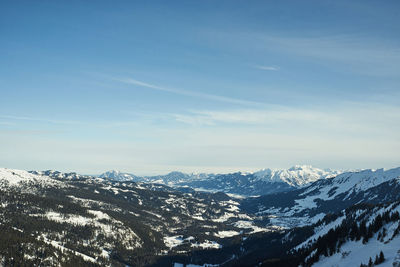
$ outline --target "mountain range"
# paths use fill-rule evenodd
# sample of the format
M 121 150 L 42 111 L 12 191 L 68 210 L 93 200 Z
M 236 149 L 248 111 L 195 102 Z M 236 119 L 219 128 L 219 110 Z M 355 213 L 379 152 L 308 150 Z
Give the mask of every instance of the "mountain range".
M 180 172 L 172 172 L 165 175 L 151 176 L 137 176 L 132 174 L 115 171 L 109 171 L 99 175 L 99 177 L 117 181 L 128 181 L 152 183 L 157 183 L 167 185 L 176 188 L 182 188 L 187 187 L 196 190 L 214 192 L 222 192 L 244 196 L 252 196 L 287 191 L 302 187 L 315 181 L 332 177 L 342 172 L 330 169 L 324 170 L 305 165 L 297 165 L 288 169 L 264 169 L 253 173 L 247 172 L 239 172 L 227 174 L 208 174 L 204 173 L 198 174 L 187 174 Z
M 203 266 L 208 263 L 214 266 L 394 266 L 400 265 L 400 208 L 400 168 L 343 172 L 319 170 L 308 166 L 296 166 L 287 170 L 265 170 L 253 173 L 213 174 L 194 175 L 174 173 L 164 176 L 142 177 L 122 174 L 117 172 L 97 176 L 83 175 L 53 171 L 25 171 L 0 168 L 0 263 L 4 266 L 72 266 Z M 259 182 L 277 185 L 287 185 L 285 189 L 269 187 L 269 192 L 256 191 Z M 243 194 L 239 189 L 247 186 L 251 188 Z M 219 183 L 219 187 L 206 190 Z

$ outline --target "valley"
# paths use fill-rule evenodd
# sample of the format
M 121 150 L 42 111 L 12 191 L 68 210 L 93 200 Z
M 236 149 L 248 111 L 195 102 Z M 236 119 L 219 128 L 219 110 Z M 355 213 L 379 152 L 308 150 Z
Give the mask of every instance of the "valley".
M 108 175 L 92 176 L 52 171 L 25 171 L 2 168 L 0 172 L 0 225 L 2 233 L 0 249 L 0 263 L 5 266 L 15 265 L 68 266 L 172 266 L 176 263 L 197 265 L 212 264 L 219 266 L 253 266 L 259 264 L 267 266 L 315 266 L 341 261 L 341 255 L 359 255 L 357 242 L 379 255 L 373 248 L 379 241 L 387 262 L 395 262 L 399 230 L 398 212 L 400 187 L 400 168 L 388 170 L 366 170 L 355 172 L 343 172 L 331 178 L 324 174 L 309 181 L 315 172 L 299 173 L 304 167 L 297 167 L 296 179 L 309 182 L 288 184 L 294 180 L 293 167 L 290 179 L 269 179 L 269 187 L 284 184 L 289 188 L 283 191 L 250 197 L 231 193 L 234 183 L 236 194 L 244 181 L 248 187 L 257 186 L 260 181 L 254 179 L 255 175 L 238 173 L 204 177 L 183 176 L 179 173 L 170 174 L 166 177 L 124 179 Z M 355 235 L 353 229 L 361 224 L 374 229 Z M 200 191 L 221 180 L 219 189 Z M 351 261 L 368 264 L 363 255 Z M 382 222 L 378 225 L 374 224 L 379 216 Z M 193 188 L 187 184 L 197 184 Z

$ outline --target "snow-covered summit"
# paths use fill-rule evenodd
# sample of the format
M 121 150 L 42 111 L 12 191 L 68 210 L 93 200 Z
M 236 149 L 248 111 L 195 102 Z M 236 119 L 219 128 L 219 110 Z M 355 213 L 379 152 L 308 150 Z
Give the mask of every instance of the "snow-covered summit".
M 265 169 L 255 172 L 254 175 L 261 180 L 265 181 L 274 182 L 282 182 L 296 187 L 303 186 L 316 181 L 322 179 L 333 177 L 341 173 L 341 171 L 326 169 L 324 170 L 307 165 L 296 165 L 288 169 Z
M 279 222 L 279 225 L 287 227 L 307 225 L 316 222 L 328 213 L 332 213 L 337 212 L 345 208 L 358 203 L 376 203 L 394 201 L 399 200 L 400 184 L 400 168 L 387 170 L 381 169 L 375 170 L 369 169 L 356 172 L 345 172 L 334 177 L 319 180 L 307 186 L 295 190 L 286 194 L 274 195 L 266 195 L 256 198 L 246 200 L 242 205 L 247 209 L 268 216 L 272 215 L 276 218 L 271 221 Z
M 30 184 L 35 183 L 33 184 L 48 185 L 54 185 L 59 183 L 55 180 L 50 178 L 51 177 L 34 174 L 24 170 L 19 170 L 4 168 L 0 168 L 0 185 L 1 187 L 8 186 L 19 186 L 25 184 Z
M 98 176 L 101 178 L 104 178 L 119 181 L 128 181 L 133 180 L 137 177 L 135 175 L 127 173 L 125 173 L 115 170 L 110 170 L 112 171 L 108 171 Z
M 399 168 L 389 169 L 390 170 L 378 169 L 376 170 L 370 169 L 354 172 L 347 172 L 337 175 L 334 179 L 330 180 L 330 183 L 322 187 L 318 184 L 314 184 L 310 186 L 304 194 L 304 195 L 317 189 L 321 192 L 320 199 L 333 199 L 338 195 L 345 192 L 349 194 L 367 190 L 378 185 L 400 177 L 400 166 Z

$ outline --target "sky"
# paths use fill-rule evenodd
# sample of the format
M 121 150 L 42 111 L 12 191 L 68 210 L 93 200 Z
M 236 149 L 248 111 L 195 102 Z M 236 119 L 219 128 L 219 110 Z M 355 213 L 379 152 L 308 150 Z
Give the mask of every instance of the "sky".
M 114 169 L 141 175 L 161 174 L 176 170 L 187 172 L 217 172 L 250 171 L 266 168 L 288 168 L 297 164 L 336 169 L 389 168 L 400 166 L 400 2 L 396 0 L 379 1 L 375 0 L 232 1 L 11 1 L 0 1 L 0 167 L 30 170 L 45 170 L 50 169 L 88 174 L 97 174 Z

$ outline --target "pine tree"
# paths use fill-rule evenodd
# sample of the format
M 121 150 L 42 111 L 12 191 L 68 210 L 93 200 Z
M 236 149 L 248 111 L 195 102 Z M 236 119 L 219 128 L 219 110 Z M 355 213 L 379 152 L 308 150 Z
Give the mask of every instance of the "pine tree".
M 382 251 L 380 251 L 379 258 L 379 263 L 381 263 L 385 261 L 385 259 L 384 255 Z
M 361 237 L 366 237 L 367 233 L 366 221 L 363 221 L 360 223 L 358 235 L 357 238 L 358 241 Z
M 374 264 L 377 265 L 380 263 L 379 260 L 378 255 L 376 255 L 375 259 Z
M 371 257 L 369 258 L 368 267 L 372 267 L 373 265 L 372 258 Z

